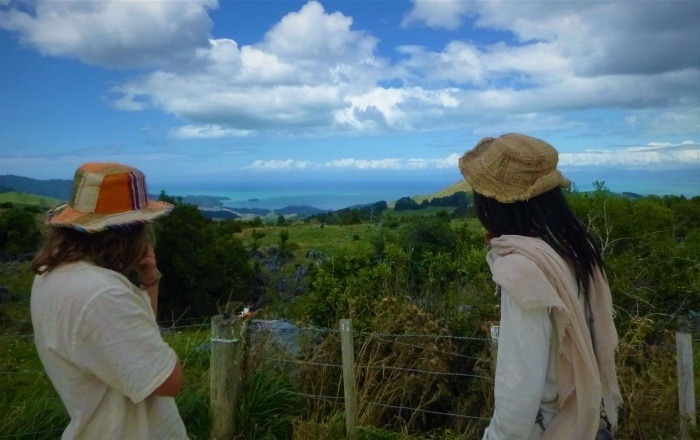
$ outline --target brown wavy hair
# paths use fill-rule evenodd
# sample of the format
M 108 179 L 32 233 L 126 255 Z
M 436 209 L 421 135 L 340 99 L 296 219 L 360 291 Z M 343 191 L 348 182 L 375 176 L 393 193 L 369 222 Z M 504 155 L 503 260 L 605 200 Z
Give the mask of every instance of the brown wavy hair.
M 32 261 L 32 269 L 37 274 L 47 273 L 62 264 L 80 261 L 88 261 L 100 266 L 123 274 L 129 271 L 142 257 L 153 244 L 152 236 L 153 232 L 151 224 L 138 224 L 92 233 L 87 233 L 69 228 L 57 227 L 50 227 L 45 242 Z

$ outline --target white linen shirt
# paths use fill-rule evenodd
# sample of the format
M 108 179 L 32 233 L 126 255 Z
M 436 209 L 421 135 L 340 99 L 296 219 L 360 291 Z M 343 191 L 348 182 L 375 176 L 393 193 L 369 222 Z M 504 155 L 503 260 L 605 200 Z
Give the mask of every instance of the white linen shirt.
M 542 411 L 545 427 L 556 413 L 558 406 L 558 397 L 555 360 L 557 351 L 557 338 L 547 307 L 524 309 L 502 288 L 501 295 L 501 312 L 494 392 L 495 408 L 490 424 L 484 433 L 483 440 L 541 440 L 543 431 L 535 422 L 538 410 Z
M 139 289 L 122 275 L 87 262 L 77 262 L 62 265 L 35 278 L 31 296 L 31 315 L 37 351 L 49 377 L 65 405 L 71 420 L 61 439 L 187 439 L 186 431 L 172 397 L 151 395 L 171 374 L 176 364 L 176 353 L 162 340 L 147 293 Z

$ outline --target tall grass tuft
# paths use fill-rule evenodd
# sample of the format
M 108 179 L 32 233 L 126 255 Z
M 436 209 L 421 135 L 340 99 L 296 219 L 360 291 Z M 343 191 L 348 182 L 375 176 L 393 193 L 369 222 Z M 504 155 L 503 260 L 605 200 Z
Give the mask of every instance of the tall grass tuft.
M 245 384 L 245 390 L 238 410 L 240 431 L 242 438 L 249 440 L 265 440 L 269 439 L 280 440 L 292 438 L 293 422 L 300 409 L 300 397 L 293 389 L 293 385 L 287 377 L 272 370 L 259 370 L 252 375 Z
M 619 416 L 617 437 L 627 439 L 674 439 L 679 431 L 676 361 L 673 334 L 668 331 L 661 345 L 655 346 L 649 345 L 644 342 L 654 325 L 652 318 L 648 317 L 634 317 L 630 322 L 629 328 L 620 335 L 620 348 L 616 360 L 623 403 Z

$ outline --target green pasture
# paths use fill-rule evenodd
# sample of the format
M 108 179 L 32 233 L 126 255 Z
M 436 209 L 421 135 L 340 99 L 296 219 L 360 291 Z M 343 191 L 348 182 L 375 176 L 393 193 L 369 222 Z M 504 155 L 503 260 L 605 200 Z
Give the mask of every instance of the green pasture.
M 266 234 L 257 243 L 259 249 L 266 249 L 272 247 L 278 247 L 280 243 L 280 234 L 283 230 L 290 234 L 287 242 L 298 255 L 305 256 L 307 252 L 312 250 L 327 255 L 340 251 L 360 248 L 365 249 L 371 249 L 372 239 L 380 233 L 381 229 L 378 225 L 371 224 L 347 225 L 324 225 L 313 223 L 296 222 L 288 226 L 267 226 L 263 228 L 242 230 L 240 237 L 246 247 L 250 247 L 255 241 L 253 235 L 254 231 Z
M 37 206 L 47 210 L 52 207 L 57 205 L 62 202 L 58 199 L 31 194 L 16 192 L 8 192 L 6 193 L 0 193 L 0 204 L 5 203 L 11 203 L 18 206 Z

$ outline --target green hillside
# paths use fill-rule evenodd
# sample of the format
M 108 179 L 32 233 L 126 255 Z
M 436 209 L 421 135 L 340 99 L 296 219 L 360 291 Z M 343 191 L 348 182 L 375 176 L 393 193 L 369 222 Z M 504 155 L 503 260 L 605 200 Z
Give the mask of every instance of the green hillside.
M 61 203 L 61 200 L 55 198 L 19 192 L 13 191 L 12 192 L 0 193 L 0 204 L 5 203 L 12 203 L 13 205 L 24 206 L 38 206 L 47 209 Z
M 472 191 L 471 187 L 466 180 L 462 179 L 446 188 L 429 195 L 418 195 L 411 197 L 418 203 L 424 200 L 432 200 L 433 198 L 446 197 L 461 191 L 468 192 Z

